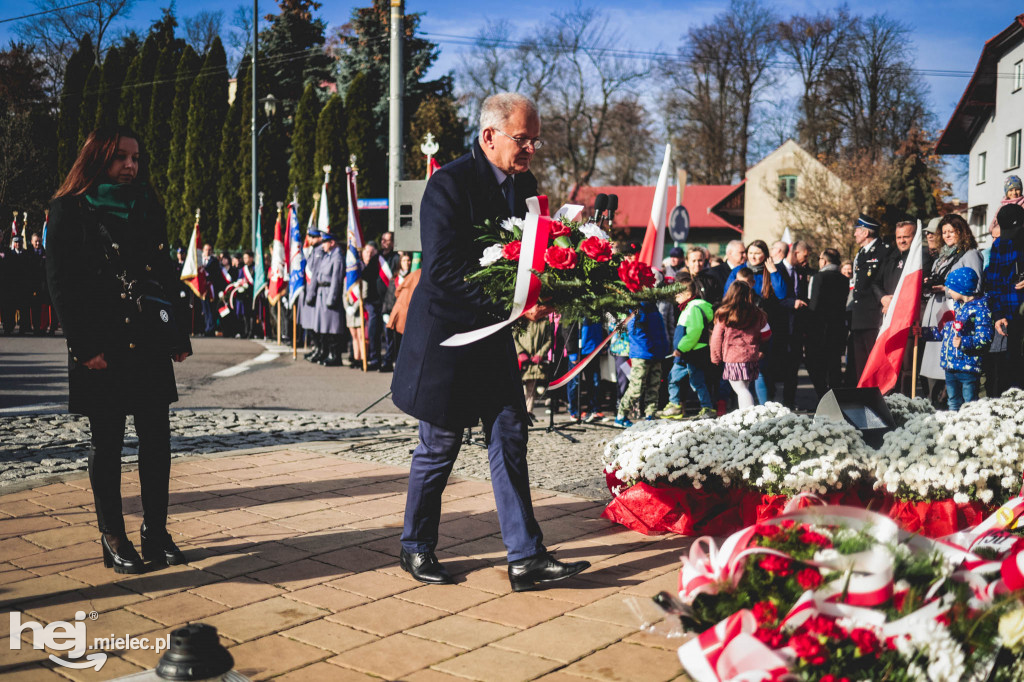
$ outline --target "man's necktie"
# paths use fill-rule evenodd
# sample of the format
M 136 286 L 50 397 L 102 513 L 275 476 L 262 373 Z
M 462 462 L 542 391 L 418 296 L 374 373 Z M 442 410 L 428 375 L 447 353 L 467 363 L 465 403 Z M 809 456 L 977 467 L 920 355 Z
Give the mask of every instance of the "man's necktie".
M 515 197 L 513 176 L 510 175 L 506 177 L 501 186 L 504 195 L 507 201 L 510 217 L 515 215 Z

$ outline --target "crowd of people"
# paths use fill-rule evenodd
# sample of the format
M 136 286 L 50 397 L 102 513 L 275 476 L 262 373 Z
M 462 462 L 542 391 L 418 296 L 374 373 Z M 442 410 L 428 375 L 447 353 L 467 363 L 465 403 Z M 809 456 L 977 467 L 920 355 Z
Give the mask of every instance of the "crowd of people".
M 844 262 L 838 248 L 822 248 L 813 267 L 812 248 L 807 242 L 730 241 L 720 259 L 703 247 L 673 248 L 661 268 L 660 285 L 676 285 L 675 302 L 644 305 L 623 329 L 615 319 L 564 326 L 556 313 L 530 324 L 515 338 L 528 410 L 550 380 L 566 372 L 597 348 L 601 340 L 618 328 L 609 346 L 566 386 L 565 401 L 570 417 L 584 421 L 605 420 L 626 428 L 637 419 L 713 417 L 732 409 L 778 400 L 792 409 L 813 409 L 816 404 L 796 404 L 800 368 L 804 367 L 818 399 L 832 388 L 857 386 L 899 283 L 917 229 L 914 221 L 901 221 L 896 225 L 893 245 L 880 238 L 880 224 L 863 214 L 852 227 L 858 250 L 853 261 Z M 991 226 L 992 247 L 982 252 L 966 220 L 956 213 L 933 219 L 925 227 L 922 251 L 923 292 L 918 322 L 912 330 L 920 342 L 909 341 L 896 391 L 930 398 L 935 405 L 953 410 L 981 395 L 995 396 L 1024 382 L 1022 339 L 1024 328 L 1024 211 L 1020 181 L 1015 175 L 1006 181 L 1006 198 Z
M 0 322 L 4 335 L 14 334 L 16 327 L 20 335 L 53 335 L 58 327 L 57 319 L 53 313 L 46 278 L 46 258 L 40 233 L 31 233 L 26 244 L 23 235 L 15 234 L 7 244 L 0 244 Z

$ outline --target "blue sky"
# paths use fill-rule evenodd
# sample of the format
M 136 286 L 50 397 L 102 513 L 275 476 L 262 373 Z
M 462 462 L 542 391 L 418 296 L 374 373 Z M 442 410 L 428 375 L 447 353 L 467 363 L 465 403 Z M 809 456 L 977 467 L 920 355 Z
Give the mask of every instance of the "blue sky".
M 855 14 L 885 13 L 911 27 L 918 69 L 952 71 L 954 75 L 921 75 L 930 88 L 932 108 L 941 126 L 945 126 L 975 67 L 984 42 L 1007 27 L 1014 19 L 1012 3 L 954 0 L 873 0 L 850 0 L 846 3 Z M 406 11 L 423 13 L 421 29 L 441 46 L 441 56 L 433 71 L 440 73 L 457 67 L 464 47 L 442 36 L 474 36 L 487 20 L 505 19 L 524 31 L 556 12 L 573 11 L 575 0 L 518 0 L 514 2 L 468 2 L 464 0 L 406 0 Z M 689 28 L 705 23 L 727 8 L 729 0 L 594 0 L 584 5 L 601 9 L 620 33 L 623 44 L 636 49 L 674 52 L 681 44 Z M 175 9 L 179 19 L 206 9 L 224 10 L 225 27 L 236 7 L 252 5 L 235 0 L 177 0 Z M 772 3 L 780 15 L 811 14 L 840 4 L 832 0 L 776 0 Z M 324 0 L 319 13 L 332 27 L 347 22 L 353 8 L 367 3 L 347 0 Z M 142 32 L 170 0 L 138 0 L 129 22 Z M 0 19 L 25 14 L 32 7 L 24 0 L 0 0 Z M 4 43 L 13 36 L 13 23 L 0 24 L 0 38 Z M 260 0 L 260 15 L 276 10 L 276 3 Z

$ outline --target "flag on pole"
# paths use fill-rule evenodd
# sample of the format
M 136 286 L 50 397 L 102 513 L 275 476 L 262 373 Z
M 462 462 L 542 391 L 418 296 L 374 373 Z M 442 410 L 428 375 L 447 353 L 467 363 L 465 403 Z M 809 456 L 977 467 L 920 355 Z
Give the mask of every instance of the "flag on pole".
M 922 261 L 921 226 L 918 220 L 918 228 L 905 260 L 901 276 L 884 317 L 875 343 L 867 359 L 857 387 L 877 387 L 884 394 L 896 385 L 901 368 L 910 330 L 917 321 L 922 289 Z
M 788 245 L 792 245 L 793 239 L 788 225 L 784 230 L 783 234 L 780 240 Z
M 652 267 L 659 268 L 664 255 L 665 230 L 666 226 L 668 178 L 669 173 L 671 153 L 671 145 L 666 143 L 664 158 L 655 192 L 649 221 L 639 256 L 640 261 Z
M 363 244 L 363 239 L 357 206 L 356 178 L 357 172 L 354 168 L 346 167 L 346 184 L 348 211 L 348 225 L 346 263 L 346 290 L 350 301 L 355 302 L 360 297 L 356 290 L 359 277 L 363 267 L 361 255 Z
M 288 233 L 282 229 L 282 216 L 279 208 L 275 225 L 274 240 L 272 245 L 269 281 L 267 293 L 268 302 L 272 305 L 276 305 L 288 288 L 287 274 L 288 270 L 288 256 L 285 245 L 288 238 Z M 287 209 L 291 211 L 291 203 Z
M 191 237 L 186 247 L 186 258 L 179 278 L 187 284 L 200 299 L 205 299 L 209 289 L 204 270 L 200 261 L 201 248 L 199 222 L 199 215 L 197 210 L 196 221 Z
M 23 248 L 28 249 L 29 247 L 29 243 L 27 231 L 27 212 L 23 212 L 22 217 L 23 217 L 22 228 L 22 238 Z
M 262 231 L 258 222 L 254 237 L 254 247 L 253 304 L 255 307 L 256 298 L 267 286 L 267 272 L 265 264 L 262 242 Z
M 429 156 L 426 172 L 426 179 L 430 180 L 429 179 L 434 172 L 440 168 L 440 165 L 433 156 Z
M 292 202 L 288 208 L 288 227 L 289 249 L 288 254 L 289 280 L 288 303 L 293 306 L 295 302 L 304 292 L 305 282 L 306 259 L 303 249 L 303 239 L 298 218 L 298 202 Z
M 328 191 L 330 171 L 330 166 L 324 166 L 325 176 L 320 195 L 320 199 L 319 214 L 317 222 L 317 229 L 321 232 L 331 232 L 331 227 L 329 215 L 328 198 Z
M 388 262 L 383 256 L 378 256 L 379 266 L 379 274 L 381 279 L 386 287 L 390 286 L 393 275 Z
M 41 234 L 42 244 L 45 250 L 47 241 L 48 217 L 48 208 L 44 214 L 44 224 L 42 230 L 42 236 Z

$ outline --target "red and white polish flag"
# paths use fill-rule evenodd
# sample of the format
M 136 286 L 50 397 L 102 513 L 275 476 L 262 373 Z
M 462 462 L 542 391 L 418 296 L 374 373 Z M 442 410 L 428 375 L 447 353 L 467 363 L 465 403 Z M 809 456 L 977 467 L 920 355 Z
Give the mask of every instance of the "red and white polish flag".
M 922 287 L 922 234 L 919 220 L 918 228 L 906 258 L 901 276 L 882 322 L 877 338 L 867 360 L 857 387 L 877 387 L 884 394 L 896 385 L 901 369 L 910 331 L 918 319 Z

